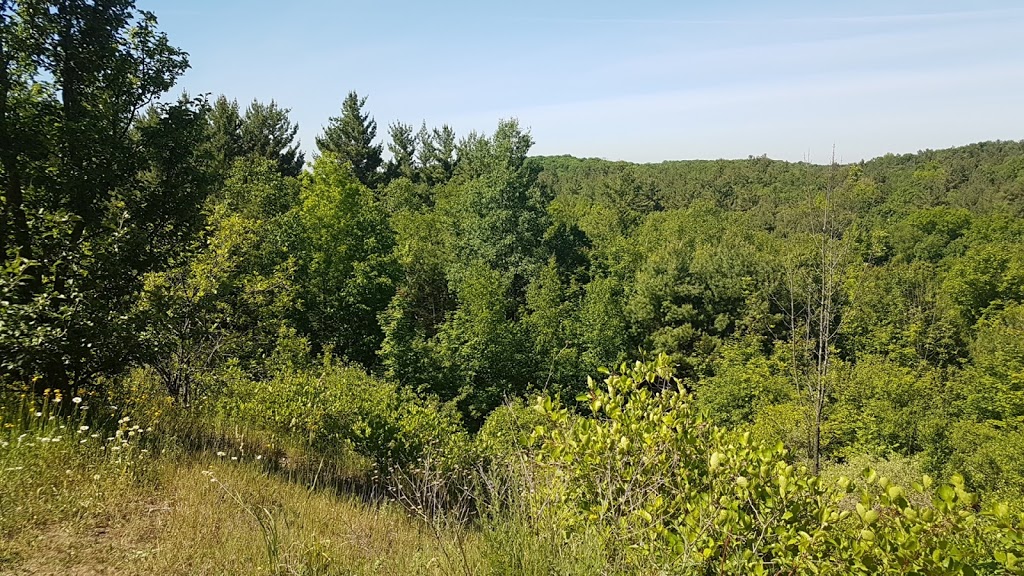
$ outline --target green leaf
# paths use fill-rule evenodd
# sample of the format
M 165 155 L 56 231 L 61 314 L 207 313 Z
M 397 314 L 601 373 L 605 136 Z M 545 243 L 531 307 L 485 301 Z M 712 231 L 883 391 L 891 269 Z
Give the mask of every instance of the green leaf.
M 942 485 L 936 492 L 939 498 L 943 501 L 947 503 L 952 503 L 955 496 L 955 491 L 953 487 L 949 485 Z
M 877 521 L 879 517 L 879 513 L 873 509 L 869 509 L 863 516 L 863 520 L 865 524 L 870 526 Z
M 714 452 L 710 457 L 709 463 L 709 467 L 711 471 L 715 471 L 719 466 L 721 462 L 725 457 L 725 455 L 719 452 Z

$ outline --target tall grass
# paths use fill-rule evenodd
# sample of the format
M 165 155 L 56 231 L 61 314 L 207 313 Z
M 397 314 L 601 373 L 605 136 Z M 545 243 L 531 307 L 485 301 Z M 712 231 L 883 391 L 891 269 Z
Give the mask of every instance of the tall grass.
M 454 569 L 448 557 L 453 542 L 474 550 L 479 547 L 468 531 L 447 532 L 441 540 L 431 526 L 409 515 L 400 504 L 338 486 L 351 471 L 346 464 L 303 453 L 299 447 L 267 444 L 257 430 L 213 424 L 189 424 L 185 415 L 164 414 L 155 431 L 108 404 L 53 396 L 8 395 L 0 399 L 0 574 L 62 574 L 66 573 L 336 575 L 349 574 L 435 575 L 466 574 L 462 568 Z
M 395 468 L 387 479 L 356 485 L 353 479 L 371 468 L 362 463 L 313 455 L 298 444 L 216 418 L 198 418 L 166 404 L 122 406 L 96 400 L 8 394 L 0 400 L 0 573 L 62 574 L 82 570 L 123 574 L 192 574 L 343 575 L 368 574 L 457 576 L 531 574 L 600 574 L 601 546 L 595 541 L 573 540 L 567 543 L 551 529 L 554 524 L 524 499 L 537 479 L 529 462 L 519 458 L 453 475 L 449 468 L 432 467 L 428 459 L 416 467 Z

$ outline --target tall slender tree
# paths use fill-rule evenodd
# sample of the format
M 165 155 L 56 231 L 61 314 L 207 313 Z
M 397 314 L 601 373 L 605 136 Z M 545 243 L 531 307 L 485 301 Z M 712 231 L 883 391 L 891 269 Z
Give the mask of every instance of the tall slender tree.
M 377 135 L 377 123 L 368 113 L 363 111 L 367 97 L 360 98 L 355 91 L 351 91 L 343 102 L 340 116 L 330 118 L 322 136 L 316 138 L 317 147 L 321 153 L 333 153 L 340 163 L 350 163 L 354 174 L 361 183 L 371 188 L 377 185 L 380 179 L 378 171 L 382 164 L 382 145 L 374 142 Z

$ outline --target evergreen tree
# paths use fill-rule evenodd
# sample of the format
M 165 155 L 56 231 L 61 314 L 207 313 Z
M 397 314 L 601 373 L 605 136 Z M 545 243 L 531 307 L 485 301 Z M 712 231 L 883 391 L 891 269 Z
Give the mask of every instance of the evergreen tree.
M 382 144 L 373 144 L 376 138 L 377 128 L 375 120 L 362 110 L 366 102 L 366 97 L 360 98 L 356 92 L 352 90 L 343 101 L 341 116 L 330 118 L 322 136 L 316 138 L 317 147 L 321 153 L 333 153 L 339 162 L 351 164 L 353 173 L 360 182 L 369 187 L 376 186 L 379 177 L 378 170 L 382 164 Z
M 387 163 L 386 174 L 389 181 L 402 177 L 408 178 L 411 182 L 418 180 L 418 172 L 416 164 L 417 140 L 411 125 L 400 122 L 389 125 L 389 132 L 391 139 L 388 148 L 392 155 L 392 159 Z
M 432 185 L 445 183 L 452 179 L 458 161 L 456 137 L 453 129 L 448 125 L 428 130 L 424 122 L 416 136 L 418 145 L 418 163 L 421 167 L 422 177 L 426 182 Z
M 244 154 L 257 155 L 276 162 L 282 175 L 295 177 L 300 174 L 304 165 L 304 156 L 295 140 L 298 130 L 298 125 L 291 122 L 288 115 L 290 110 L 279 106 L 272 100 L 268 105 L 254 100 L 245 113 L 241 127 L 241 149 Z
M 209 135 L 208 144 L 211 149 L 213 158 L 218 170 L 226 175 L 234 159 L 242 155 L 242 132 L 243 120 L 236 100 L 229 100 L 221 94 L 216 100 L 209 113 Z

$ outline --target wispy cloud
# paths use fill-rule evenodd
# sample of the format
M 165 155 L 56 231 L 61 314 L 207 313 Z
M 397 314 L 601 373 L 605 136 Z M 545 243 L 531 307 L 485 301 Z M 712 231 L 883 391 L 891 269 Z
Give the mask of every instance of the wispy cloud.
M 985 10 L 891 14 L 773 18 L 690 19 L 668 18 L 592 18 L 522 17 L 516 19 L 525 22 L 541 22 L 587 24 L 623 24 L 668 26 L 672 25 L 695 26 L 717 25 L 726 26 L 798 24 L 864 24 L 909 23 L 936 21 L 953 21 L 969 19 L 990 19 L 1024 15 L 1024 9 L 993 9 Z

